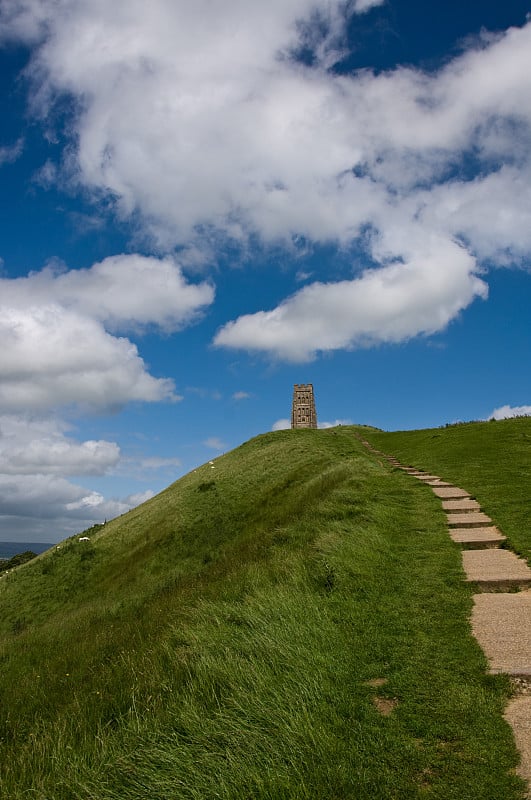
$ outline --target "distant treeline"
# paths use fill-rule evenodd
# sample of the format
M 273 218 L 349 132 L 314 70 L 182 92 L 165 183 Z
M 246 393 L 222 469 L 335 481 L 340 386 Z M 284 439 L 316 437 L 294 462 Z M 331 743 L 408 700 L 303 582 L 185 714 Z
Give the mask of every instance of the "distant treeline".
M 28 550 L 21 553 L 15 555 L 9 559 L 0 559 L 0 572 L 4 572 L 27 562 L 35 558 L 37 554 L 32 551 Z

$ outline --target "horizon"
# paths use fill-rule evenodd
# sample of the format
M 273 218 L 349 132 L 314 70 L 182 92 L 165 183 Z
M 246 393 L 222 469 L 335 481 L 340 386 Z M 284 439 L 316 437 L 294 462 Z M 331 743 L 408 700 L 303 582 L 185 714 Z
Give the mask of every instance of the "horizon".
M 531 416 L 531 414 L 528 413 L 520 415 L 514 414 L 509 417 L 505 416 L 493 416 L 486 420 L 465 420 L 452 423 L 448 423 L 432 428 L 392 430 L 386 430 L 361 423 L 348 423 L 347 426 L 366 428 L 382 433 L 400 433 L 409 432 L 413 433 L 457 426 L 487 423 L 494 422 L 499 422 L 508 419 L 519 419 Z M 31 545 L 37 548 L 35 552 L 39 555 L 46 550 L 52 548 L 59 542 L 64 540 L 51 541 L 11 540 L 2 539 L 0 534 L 0 545 L 12 545 L 9 555 L 2 555 L 0 546 L 0 560 L 9 558 L 22 552 L 15 549 L 18 546 L 27 545 Z M 78 536 L 89 532 L 91 528 L 84 530 L 75 530 L 67 536 Z M 273 433 L 293 428 L 279 427 L 275 430 L 267 431 L 256 434 L 258 436 L 268 433 Z M 333 426 L 326 424 L 317 426 L 321 430 L 326 429 L 330 430 Z M 200 465 L 203 466 L 214 463 L 212 460 Z M 197 470 L 193 468 L 189 472 L 194 472 Z M 343 427 L 343 424 L 339 423 L 338 427 Z M 178 477 L 185 477 L 186 473 Z M 162 487 L 162 491 L 169 487 Z M 236 445 L 235 449 L 241 445 Z M 112 520 L 104 520 L 107 522 Z
M 30 0 L 0 5 L 0 87 L 4 111 L 0 155 L 3 232 L 0 241 L 0 540 L 53 543 L 133 508 L 191 470 L 256 435 L 289 426 L 293 384 L 313 383 L 319 425 L 364 424 L 387 430 L 409 430 L 531 414 L 530 344 L 531 264 L 531 21 L 527 4 L 519 0 L 462 4 L 454 0 L 426 5 L 415 0 L 354 0 L 350 3 L 289 0 L 267 6 L 226 1 L 218 5 L 162 0 L 134 9 L 124 0 L 108 6 L 77 0 Z

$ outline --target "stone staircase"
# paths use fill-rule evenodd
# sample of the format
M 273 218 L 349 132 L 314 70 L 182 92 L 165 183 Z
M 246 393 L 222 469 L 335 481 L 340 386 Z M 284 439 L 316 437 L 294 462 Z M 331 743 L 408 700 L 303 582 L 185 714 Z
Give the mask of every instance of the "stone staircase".
M 518 692 L 510 701 L 505 712 L 505 718 L 512 727 L 516 743 L 521 755 L 519 774 L 531 785 L 531 571 L 526 561 L 505 547 L 506 538 L 482 510 L 479 503 L 465 490 L 446 482 L 439 477 L 402 464 L 396 459 L 378 451 L 363 439 L 364 445 L 375 454 L 386 459 L 392 465 L 431 487 L 446 512 L 450 537 L 461 546 L 465 580 L 476 589 L 471 621 L 473 633 L 487 657 L 491 674 L 506 673 L 513 681 Z

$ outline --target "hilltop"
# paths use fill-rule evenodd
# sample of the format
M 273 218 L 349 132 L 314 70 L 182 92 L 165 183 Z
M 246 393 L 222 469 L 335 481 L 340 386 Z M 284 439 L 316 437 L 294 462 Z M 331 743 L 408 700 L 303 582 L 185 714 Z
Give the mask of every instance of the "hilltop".
M 54 800 L 155 800 L 185 798 L 320 798 L 461 798 L 521 798 L 521 784 L 512 772 L 518 758 L 511 735 L 501 715 L 511 688 L 503 676 L 487 676 L 484 656 L 470 633 L 471 589 L 463 584 L 459 551 L 447 536 L 444 518 L 434 496 L 363 449 L 354 426 L 320 431 L 282 431 L 260 436 L 180 479 L 158 496 L 118 519 L 69 540 L 0 579 L 1 678 L 0 795 L 11 800 L 32 796 Z M 394 435 L 363 428 L 363 435 L 387 452 L 405 450 L 407 438 L 426 437 L 412 458 L 427 459 L 426 436 L 436 436 L 438 459 L 452 443 L 455 429 Z M 504 422 L 491 426 L 505 448 Z M 518 429 L 518 435 L 531 435 L 529 420 Z M 459 436 L 475 435 L 474 428 L 461 427 Z M 447 470 L 460 468 L 448 454 Z

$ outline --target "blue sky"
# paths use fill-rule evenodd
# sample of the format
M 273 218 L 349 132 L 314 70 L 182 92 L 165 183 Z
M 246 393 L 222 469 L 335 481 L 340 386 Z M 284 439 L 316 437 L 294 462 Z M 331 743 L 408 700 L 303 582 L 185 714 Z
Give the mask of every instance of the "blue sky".
M 284 425 L 289 416 L 293 383 L 313 382 L 321 425 L 352 422 L 392 429 L 417 428 L 531 412 L 530 346 L 531 254 L 531 27 L 528 2 L 413 2 L 409 0 L 286 0 L 256 1 L 114 0 L 0 0 L 0 205 L 0 541 L 55 541 L 127 510 L 193 468 L 255 435 Z

